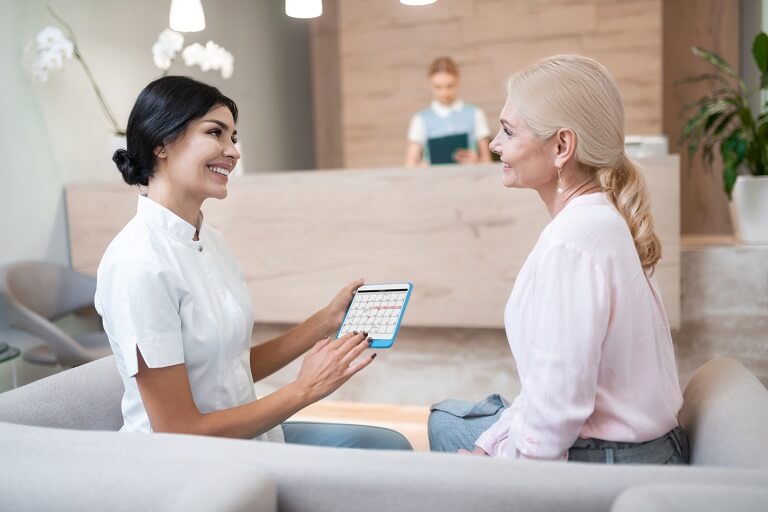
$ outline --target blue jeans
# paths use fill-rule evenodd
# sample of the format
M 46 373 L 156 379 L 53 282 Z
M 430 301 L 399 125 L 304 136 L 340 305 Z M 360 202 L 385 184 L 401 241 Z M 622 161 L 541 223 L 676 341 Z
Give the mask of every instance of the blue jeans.
M 403 435 L 393 430 L 379 427 L 330 423 L 302 422 L 284 422 L 282 426 L 286 443 L 318 446 L 389 450 L 412 450 L 412 446 Z
M 475 441 L 498 420 L 510 403 L 498 394 L 494 394 L 479 402 L 473 402 L 457 400 L 445 400 L 432 406 L 428 426 L 430 449 L 434 451 L 455 452 L 462 448 L 470 451 L 475 448 Z M 568 460 L 576 462 L 590 462 L 612 464 L 686 464 L 690 461 L 687 435 L 681 427 L 676 428 L 657 439 L 641 443 L 617 442 L 595 439 L 577 439 L 569 450 Z
M 475 441 L 498 420 L 509 403 L 498 394 L 494 394 L 479 402 L 448 399 L 431 406 L 428 422 L 428 432 L 431 451 L 454 452 L 461 448 L 471 451 L 475 448 Z

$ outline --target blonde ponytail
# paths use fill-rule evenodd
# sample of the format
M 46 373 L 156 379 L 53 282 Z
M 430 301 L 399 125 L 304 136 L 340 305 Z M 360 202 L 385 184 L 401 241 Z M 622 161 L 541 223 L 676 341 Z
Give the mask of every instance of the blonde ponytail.
M 643 268 L 652 273 L 661 256 L 661 245 L 655 233 L 647 192 L 641 174 L 624 154 L 624 107 L 618 87 L 604 66 L 592 59 L 576 55 L 561 55 L 548 58 L 510 77 L 507 88 L 509 98 L 533 133 L 544 141 L 562 128 L 572 129 L 576 135 L 575 160 L 593 173 L 627 223 Z
M 654 223 L 650 209 L 650 205 L 644 180 L 632 161 L 625 156 L 623 152 L 618 155 L 615 166 L 611 168 L 602 168 L 597 170 L 597 177 L 602 188 L 606 192 L 616 208 L 623 216 L 627 223 L 643 268 L 652 273 L 661 257 L 661 245 L 654 229 Z

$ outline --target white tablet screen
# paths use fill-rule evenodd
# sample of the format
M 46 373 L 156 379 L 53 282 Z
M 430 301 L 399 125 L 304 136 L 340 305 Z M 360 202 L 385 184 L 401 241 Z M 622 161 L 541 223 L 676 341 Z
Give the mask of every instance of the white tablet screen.
M 359 289 L 356 293 L 340 330 L 339 336 L 353 331 L 366 332 L 372 339 L 392 339 L 397 330 L 407 297 L 408 287 L 394 288 L 390 285 L 383 289 L 371 289 L 367 286 Z

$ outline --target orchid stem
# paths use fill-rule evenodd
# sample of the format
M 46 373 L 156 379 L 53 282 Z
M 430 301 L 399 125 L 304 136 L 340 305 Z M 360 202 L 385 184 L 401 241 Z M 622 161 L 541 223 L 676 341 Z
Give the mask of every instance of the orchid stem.
M 109 107 L 94 77 L 81 52 L 74 32 L 70 25 L 65 21 L 52 9 L 50 5 L 46 4 L 46 8 L 55 20 L 64 27 L 73 43 L 74 47 L 74 55 L 82 67 L 91 84 L 103 113 L 113 127 L 114 133 L 121 135 L 126 133 L 121 129 L 112 111 Z

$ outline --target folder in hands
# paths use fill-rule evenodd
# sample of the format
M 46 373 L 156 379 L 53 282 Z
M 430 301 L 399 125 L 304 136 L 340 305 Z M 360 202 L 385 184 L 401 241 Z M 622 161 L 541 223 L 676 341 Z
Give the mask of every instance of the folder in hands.
M 469 138 L 467 133 L 461 133 L 441 137 L 431 138 L 427 139 L 427 146 L 431 164 L 452 164 L 457 163 L 453 156 L 457 151 L 469 148 Z

